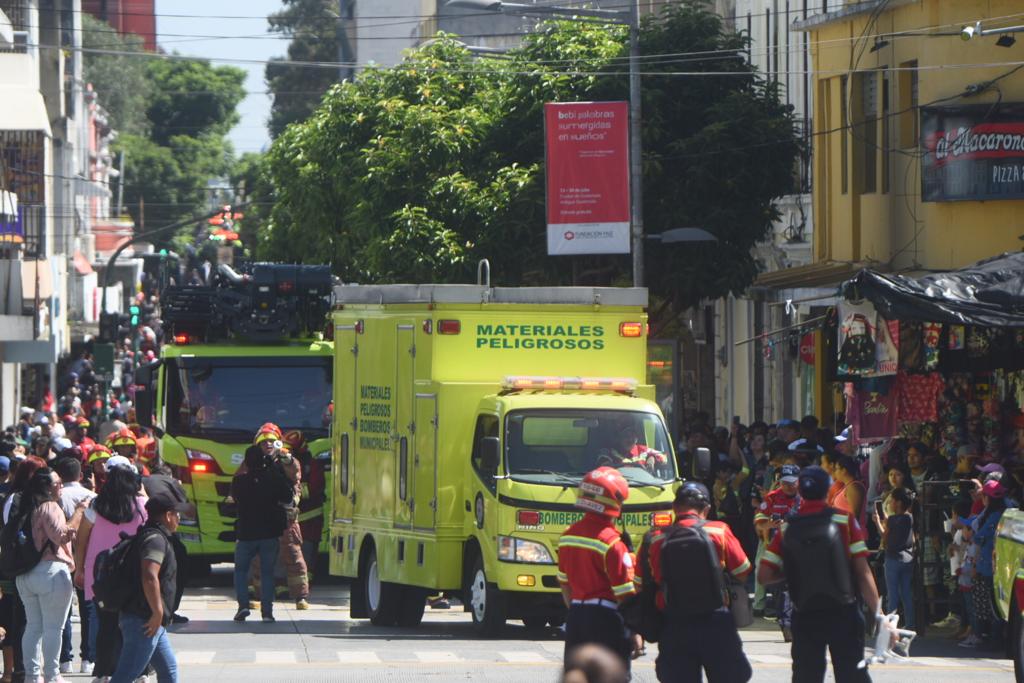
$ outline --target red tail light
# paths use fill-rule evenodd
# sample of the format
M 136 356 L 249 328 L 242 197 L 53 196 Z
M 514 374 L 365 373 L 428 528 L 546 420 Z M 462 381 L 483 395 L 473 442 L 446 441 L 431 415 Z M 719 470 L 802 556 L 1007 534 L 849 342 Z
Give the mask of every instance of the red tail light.
M 453 320 L 449 319 L 447 320 L 439 320 L 437 324 L 437 330 L 439 334 L 446 335 L 458 335 L 461 331 L 461 322 L 458 320 Z
M 188 468 L 191 473 L 198 474 L 209 474 L 222 475 L 224 474 L 217 462 L 210 454 L 201 451 L 190 449 L 186 449 L 186 455 L 189 466 Z
M 517 522 L 519 526 L 535 527 L 540 525 L 540 513 L 537 511 L 519 510 L 517 516 Z
M 173 340 L 176 345 L 186 345 L 190 343 L 191 339 L 190 335 L 184 333 L 174 334 Z

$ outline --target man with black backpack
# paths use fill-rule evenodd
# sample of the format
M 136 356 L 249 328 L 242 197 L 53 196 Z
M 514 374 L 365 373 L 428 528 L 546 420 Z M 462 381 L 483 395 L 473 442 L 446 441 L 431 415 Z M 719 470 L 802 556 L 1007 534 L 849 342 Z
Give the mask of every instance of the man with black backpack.
M 725 522 L 707 521 L 711 496 L 706 486 L 697 482 L 686 482 L 677 490 L 673 507 L 676 519 L 672 526 L 654 529 L 646 535 L 640 551 L 643 590 L 655 589 L 657 606 L 663 614 L 663 624 L 659 636 L 659 653 L 656 663 L 657 679 L 663 683 L 700 683 L 703 671 L 710 683 L 745 683 L 752 676 L 752 669 L 744 653 L 735 622 L 729 608 L 725 573 L 740 581 L 751 571 L 751 565 L 739 541 Z
M 151 662 L 156 671 L 159 683 L 177 683 L 177 662 L 165 628 L 171 623 L 176 589 L 177 564 L 171 536 L 178 528 L 181 513 L 190 509 L 189 504 L 166 491 L 159 491 L 150 496 L 146 504 L 148 519 L 134 539 L 134 559 L 138 568 L 139 584 L 135 584 L 136 590 L 120 610 L 119 623 L 123 638 L 123 646 L 111 683 L 130 683 L 136 680 Z
M 871 680 L 866 668 L 857 668 L 864 657 L 864 624 L 857 598 L 863 599 L 870 613 L 879 613 L 879 596 L 868 562 L 864 531 L 852 515 L 829 507 L 825 501 L 831 482 L 830 476 L 821 467 L 811 466 L 801 470 L 798 483 L 801 502 L 766 549 L 758 569 L 758 580 L 767 585 L 787 581 L 793 606 L 791 657 L 794 683 L 822 683 L 826 673 L 825 650 L 830 651 L 836 683 L 867 683 Z

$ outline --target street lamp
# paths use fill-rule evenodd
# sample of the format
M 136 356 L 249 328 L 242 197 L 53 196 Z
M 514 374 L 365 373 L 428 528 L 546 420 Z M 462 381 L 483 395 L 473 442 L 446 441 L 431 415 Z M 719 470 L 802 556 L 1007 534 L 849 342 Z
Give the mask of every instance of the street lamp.
M 963 41 L 968 41 L 976 37 L 981 37 L 990 35 L 1009 34 L 1020 32 L 1024 32 L 1024 25 L 1002 27 L 998 28 L 983 28 L 980 20 L 971 25 L 965 25 L 961 30 L 960 35 Z
M 631 230 L 631 244 L 633 271 L 633 286 L 638 287 L 643 286 L 644 277 L 642 191 L 641 97 L 639 63 L 639 0 L 629 0 L 629 10 L 609 10 L 585 8 L 575 8 L 507 2 L 500 0 L 449 0 L 445 7 L 460 8 L 496 12 L 523 16 L 583 18 L 627 26 L 630 32 L 629 81 L 630 157 Z

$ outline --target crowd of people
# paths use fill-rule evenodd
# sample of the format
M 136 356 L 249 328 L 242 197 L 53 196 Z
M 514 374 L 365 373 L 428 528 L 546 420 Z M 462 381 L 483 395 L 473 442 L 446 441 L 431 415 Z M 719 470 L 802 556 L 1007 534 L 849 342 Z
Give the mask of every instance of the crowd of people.
M 658 675 L 659 681 L 700 681 L 746 682 L 752 674 L 735 628 L 756 616 L 776 620 L 792 648 L 794 681 L 823 681 L 828 648 L 837 680 L 870 681 L 863 661 L 865 630 L 885 628 L 897 653 L 908 645 L 881 614 L 899 613 L 899 628 L 916 631 L 919 615 L 944 628 L 966 648 L 1002 646 L 1004 628 L 993 607 L 993 547 L 996 527 L 1004 510 L 1021 499 L 1021 479 L 1014 460 L 979 459 L 969 444 L 960 448 L 954 462 L 920 442 L 897 439 L 856 446 L 848 430 L 829 432 L 813 417 L 715 429 L 703 415 L 692 422 L 677 455 L 686 482 L 676 492 L 673 525 L 653 529 L 635 554 L 614 524 L 630 491 L 614 467 L 601 467 L 584 478 L 578 496 L 585 518 L 566 532 L 560 544 L 559 573 L 567 608 L 565 680 L 628 680 L 629 661 L 643 651 L 645 637 L 659 638 Z M 747 590 L 754 598 L 748 618 L 742 615 Z M 707 566 L 708 547 L 714 552 L 710 571 Z M 699 465 L 703 453 L 711 468 Z M 653 586 L 653 598 L 641 597 Z M 603 555 L 595 565 L 594 550 Z

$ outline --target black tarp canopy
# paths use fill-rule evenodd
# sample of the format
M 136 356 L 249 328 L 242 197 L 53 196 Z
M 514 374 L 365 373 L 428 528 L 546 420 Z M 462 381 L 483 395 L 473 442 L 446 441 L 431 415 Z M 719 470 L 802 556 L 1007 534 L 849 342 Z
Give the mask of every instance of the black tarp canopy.
M 891 320 L 912 320 L 993 327 L 1024 327 L 1024 252 L 1002 254 L 955 271 L 932 274 L 916 279 L 898 275 L 889 275 L 866 269 L 842 285 L 842 294 L 846 299 L 855 300 L 863 298 L 869 300 L 884 317 Z

